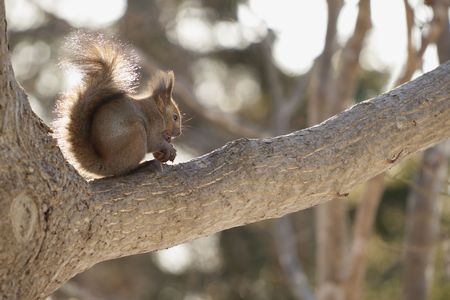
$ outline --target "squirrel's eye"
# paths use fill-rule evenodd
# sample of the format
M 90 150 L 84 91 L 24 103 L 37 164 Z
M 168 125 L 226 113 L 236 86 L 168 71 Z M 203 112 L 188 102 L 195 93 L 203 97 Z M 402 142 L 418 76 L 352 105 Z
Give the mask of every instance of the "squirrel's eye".
M 178 116 L 175 112 L 173 115 L 173 120 L 176 121 L 177 121 L 178 117 Z

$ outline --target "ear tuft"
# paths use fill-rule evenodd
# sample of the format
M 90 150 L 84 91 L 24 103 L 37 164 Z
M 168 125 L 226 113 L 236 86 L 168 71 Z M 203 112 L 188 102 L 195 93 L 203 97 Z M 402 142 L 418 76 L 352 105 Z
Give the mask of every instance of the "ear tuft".
M 149 83 L 150 92 L 152 97 L 156 103 L 159 110 L 163 112 L 166 107 L 171 103 L 172 93 L 174 85 L 175 77 L 173 71 L 163 72 L 165 71 L 157 71 L 152 77 Z
M 167 81 L 167 87 L 166 91 L 169 98 L 172 96 L 173 89 L 175 80 L 175 76 L 173 71 L 171 70 L 166 73 Z
M 173 71 L 163 72 L 165 71 L 157 71 L 151 78 L 149 84 L 150 91 L 153 96 L 159 96 L 163 98 L 167 98 L 165 99 L 169 101 L 172 95 L 175 78 Z

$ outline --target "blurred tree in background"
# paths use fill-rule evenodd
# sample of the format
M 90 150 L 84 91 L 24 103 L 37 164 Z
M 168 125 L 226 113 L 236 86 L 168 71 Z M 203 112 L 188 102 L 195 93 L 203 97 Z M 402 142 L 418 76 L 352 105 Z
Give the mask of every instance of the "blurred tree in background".
M 187 120 L 183 135 L 175 141 L 182 161 L 203 154 L 239 137 L 261 137 L 283 134 L 316 124 L 341 111 L 353 103 L 372 97 L 395 85 L 401 84 L 437 64 L 450 58 L 448 1 L 379 1 L 377 8 L 370 0 L 350 1 L 334 0 L 305 2 L 297 8 L 287 0 L 264 5 L 264 1 L 136 0 L 104 1 L 8 0 L 6 4 L 13 64 L 17 78 L 30 96 L 33 110 L 46 121 L 51 122 L 55 98 L 77 79 L 58 70 L 59 49 L 64 37 L 75 28 L 100 30 L 116 35 L 136 48 L 142 60 L 142 82 L 158 69 L 174 69 L 176 76 L 175 96 Z M 449 151 L 445 144 L 426 152 L 423 158 L 417 157 L 355 189 L 350 195 L 321 206 L 279 219 L 232 229 L 163 251 L 101 263 L 71 280 L 53 295 L 52 299 L 184 299 L 188 300 L 219 299 L 434 299 L 448 299 L 450 295 L 450 272 L 449 209 L 448 204 L 449 184 L 447 172 Z M 403 48 L 392 50 L 388 32 L 383 31 L 383 22 L 403 29 L 390 28 L 396 39 L 404 41 Z M 386 13 L 385 20 L 379 13 L 380 9 Z M 383 48 L 392 52 L 383 56 Z M 377 49 L 372 43 L 383 44 Z

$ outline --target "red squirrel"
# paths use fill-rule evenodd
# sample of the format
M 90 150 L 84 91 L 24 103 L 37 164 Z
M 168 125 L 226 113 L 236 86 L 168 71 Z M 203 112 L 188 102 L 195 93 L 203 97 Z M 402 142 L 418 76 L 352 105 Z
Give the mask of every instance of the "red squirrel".
M 151 79 L 149 85 L 150 96 L 137 99 L 133 96 L 137 80 L 137 60 L 130 48 L 118 41 L 98 33 L 76 32 L 69 36 L 65 47 L 68 54 L 65 62 L 82 73 L 81 83 L 59 99 L 56 108 L 57 119 L 54 123 L 55 131 L 58 142 L 67 159 L 83 174 L 106 176 L 125 174 L 137 168 L 147 153 L 151 153 L 160 162 L 174 161 L 177 152 L 171 143 L 172 138 L 181 134 L 181 113 L 172 95 L 175 78 L 173 72 L 160 72 Z

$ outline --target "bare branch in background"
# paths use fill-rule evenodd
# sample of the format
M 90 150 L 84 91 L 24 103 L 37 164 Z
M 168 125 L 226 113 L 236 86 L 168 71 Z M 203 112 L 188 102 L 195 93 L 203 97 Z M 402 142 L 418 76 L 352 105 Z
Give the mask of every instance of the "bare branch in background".
M 294 88 L 294 89 L 289 97 L 287 102 L 285 105 L 285 109 L 288 111 L 294 112 L 298 111 L 298 110 L 305 101 L 307 88 L 309 84 L 309 81 L 299 77 L 298 81 Z M 312 69 L 314 68 L 313 66 Z
M 317 253 L 318 295 L 318 299 L 337 299 L 342 296 L 344 291 L 341 285 L 343 264 L 345 260 L 346 247 L 347 241 L 347 227 L 346 204 L 341 199 L 337 198 L 336 199 L 318 207 L 316 210 L 317 242 Z M 371 29 L 370 0 L 361 0 L 359 4 L 359 10 L 357 20 L 354 31 L 341 52 L 338 66 L 335 73 L 331 73 L 332 65 L 328 66 L 331 78 L 329 80 L 320 78 L 318 80 L 328 82 L 328 86 L 322 86 L 325 97 L 325 105 L 321 107 L 322 119 L 339 112 L 345 108 L 349 103 L 349 99 L 354 92 L 356 84 L 356 80 L 359 68 L 359 58 L 367 32 Z
M 407 60 L 403 72 L 397 80 L 395 86 L 408 82 L 413 76 L 415 71 L 422 66 L 422 62 L 423 56 L 428 46 L 436 42 L 445 26 L 449 26 L 446 22 L 446 9 L 448 9 L 448 4 L 445 4 L 445 0 L 435 0 L 433 6 L 433 17 L 429 25 L 429 30 L 422 35 L 421 44 L 420 48 L 417 50 L 413 50 L 412 39 L 412 28 L 408 27 L 413 25 L 411 19 L 414 19 L 414 14 L 412 9 L 407 0 L 404 0 L 408 30 L 407 31 L 408 36 L 407 37 L 408 44 L 407 53 Z
M 441 63 L 447 61 L 450 57 L 450 24 L 449 15 L 450 14 L 446 13 L 443 18 L 443 25 L 444 23 L 443 29 L 441 34 L 438 38 L 436 42 L 438 52 L 438 56 Z M 447 1 L 448 5 L 450 5 L 449 3 L 450 1 Z
M 336 72 L 333 82 L 333 88 L 330 96 L 331 100 L 328 109 L 331 109 L 328 115 L 333 115 L 338 112 L 343 110 L 351 104 L 350 99 L 355 91 L 356 83 L 359 72 L 359 62 L 360 54 L 364 44 L 365 38 L 368 32 L 371 28 L 371 0 L 361 0 L 359 3 L 359 10 L 354 32 L 353 33 L 342 50 L 340 55 Z
M 314 294 L 309 285 L 308 280 L 298 258 L 298 250 L 296 244 L 296 236 L 292 226 L 291 220 L 290 220 L 288 215 L 274 221 L 274 230 L 275 246 L 277 250 L 280 263 L 285 273 L 292 291 L 296 299 L 303 300 L 315 300 Z
M 251 124 L 240 118 L 234 114 L 230 114 L 211 108 L 206 107 L 199 102 L 192 89 L 192 85 L 187 78 L 180 74 L 176 74 L 176 81 L 177 83 L 174 88 L 174 92 L 177 99 L 202 117 L 212 123 L 230 132 L 231 133 L 241 137 L 265 137 L 270 136 L 270 133 L 260 128 L 253 124 Z M 142 66 L 151 74 L 160 69 L 168 69 L 162 66 L 161 66 L 153 59 L 148 55 L 141 51 L 137 51 L 142 59 Z
M 332 65 L 332 57 L 336 50 L 337 24 L 338 17 L 343 4 L 343 0 L 327 0 L 328 8 L 328 16 L 327 30 L 324 49 L 321 55 L 316 59 L 311 77 L 310 83 L 308 111 L 308 125 L 313 126 L 326 118 L 321 111 L 327 104 L 328 100 L 329 88 L 331 83 L 333 70 Z
M 278 71 L 273 62 L 272 47 L 273 34 L 269 33 L 265 40 L 261 44 L 262 51 L 265 59 L 265 65 L 266 75 L 269 87 L 269 91 L 273 100 L 273 112 L 272 116 L 273 120 L 273 129 L 275 134 L 282 134 L 286 133 L 292 120 L 301 104 L 303 103 L 306 86 L 307 81 L 301 76 L 299 76 L 298 81 L 290 95 L 286 97 L 282 83 L 279 77 Z
M 414 13 L 408 1 L 404 0 L 407 29 L 407 58 L 403 74 L 396 80 L 396 85 L 399 85 L 410 80 L 418 66 L 417 62 L 422 60 L 422 57 L 425 51 L 420 51 L 420 57 L 413 46 L 412 37 Z M 363 287 L 363 280 L 365 273 L 363 269 L 367 259 L 367 252 L 353 252 L 352 250 L 350 261 L 351 268 L 347 278 L 348 282 L 343 281 L 346 288 L 347 296 L 351 299 L 357 299 L 360 294 Z M 381 174 L 367 182 L 365 190 L 370 190 L 372 195 L 369 198 L 367 194 L 362 195 L 357 213 L 359 215 L 374 215 L 376 212 L 385 188 L 382 178 L 385 174 Z M 352 249 L 366 248 L 366 245 L 360 245 L 357 243 L 368 243 L 369 237 L 362 239 L 355 238 L 352 245 Z M 370 234 L 371 230 L 367 227 L 368 223 L 360 223 L 356 222 L 355 227 L 364 226 L 361 229 L 355 228 L 354 233 L 365 233 Z M 439 23 L 442 29 L 445 23 L 442 16 L 438 16 L 441 23 L 432 22 L 435 28 Z M 360 210 L 374 210 L 372 211 L 360 212 Z M 380 199 L 374 199 L 377 194 Z M 431 38 L 424 38 L 427 40 L 431 40 Z M 436 20 L 435 16 L 432 20 Z M 370 202 L 367 204 L 364 202 Z
M 273 235 L 279 263 L 285 274 L 293 295 L 297 300 L 314 300 L 314 295 L 310 287 L 305 273 L 298 257 L 298 251 L 296 243 L 297 239 L 289 215 L 273 220 L 272 225 L 273 229 Z M 286 109 L 293 104 L 287 102 L 284 96 L 282 84 L 278 75 L 278 71 L 273 62 L 272 49 L 271 45 L 273 36 L 269 34 L 262 44 L 262 51 L 265 58 L 265 64 L 266 74 L 269 85 L 269 90 L 273 100 L 272 129 L 274 135 L 281 135 L 286 133 L 289 129 L 290 122 L 297 111 Z
M 371 179 L 372 184 L 366 186 L 361 198 L 362 200 L 357 209 L 356 218 L 353 228 L 353 238 L 349 255 L 347 258 L 347 263 L 344 270 L 343 275 L 344 294 L 346 300 L 355 300 L 362 299 L 361 295 L 364 285 L 364 277 L 366 269 L 367 259 L 368 244 L 372 234 L 377 209 L 382 196 L 384 181 L 384 175 L 379 175 Z
M 205 107 L 198 101 L 191 87 L 192 85 L 188 83 L 187 79 L 177 75 L 177 84 L 174 89 L 174 92 L 185 105 L 210 122 L 240 137 L 266 137 L 271 136 L 269 132 L 240 118 L 234 114 L 225 113 L 216 109 Z
M 264 56 L 265 72 L 267 80 L 269 87 L 269 91 L 274 102 L 274 108 L 277 112 L 283 105 L 285 101 L 284 96 L 282 84 L 279 77 L 278 71 L 274 64 L 273 60 L 272 51 L 272 44 L 275 37 L 273 32 L 269 31 L 269 33 L 266 37 L 261 44 L 262 52 Z M 273 128 L 277 128 L 276 122 L 274 123 Z
M 403 83 L 412 77 L 413 73 L 417 70 L 417 66 L 416 62 L 417 58 L 417 52 L 415 47 L 413 43 L 413 39 L 414 17 L 414 12 L 408 0 L 403 0 L 405 11 L 406 20 L 407 38 L 407 56 L 406 61 L 403 72 L 403 75 L 399 76 L 395 84 L 396 86 Z
M 440 209 L 440 194 L 445 186 L 448 175 L 448 169 L 450 146 L 450 140 L 425 151 L 418 174 L 413 184 L 415 188 L 411 188 L 408 200 L 408 207 L 406 217 L 404 260 L 405 266 L 403 276 L 403 300 L 424 300 L 428 298 L 433 275 L 433 268 L 434 248 L 439 239 Z M 448 5 L 443 7 L 443 1 L 435 1 L 433 7 L 434 16 L 439 15 L 442 30 L 434 29 L 441 32 L 441 36 L 436 38 L 440 63 L 450 60 L 449 44 L 450 40 Z
M 313 72 L 311 75 L 310 84 L 308 110 L 308 125 L 311 126 L 318 123 L 327 117 L 325 111 L 328 104 L 329 106 L 329 96 L 333 75 L 332 57 L 336 50 L 337 28 L 337 22 L 343 3 L 341 0 L 327 0 L 328 8 L 328 18 L 326 38 L 323 53 L 315 60 Z M 341 219 L 339 215 L 336 219 L 329 218 L 328 211 L 341 203 L 334 201 L 330 202 L 315 209 L 316 241 L 316 257 L 317 299 L 325 299 L 336 296 L 337 292 L 333 284 L 329 290 L 329 282 L 336 282 L 336 275 L 340 267 L 340 259 L 342 256 L 341 249 L 336 249 L 335 245 L 335 240 L 330 239 L 332 233 L 328 231 L 332 227 L 338 227 L 338 231 L 344 227 L 343 223 L 338 224 Z M 338 208 L 335 212 L 336 217 L 342 210 Z
M 440 215 L 439 195 L 443 188 L 445 180 L 447 177 L 448 159 L 447 161 L 448 151 L 445 143 L 429 149 L 424 153 L 420 170 L 415 181 L 419 189 L 411 189 L 408 201 L 408 207 L 406 216 L 405 249 L 405 266 L 403 274 L 403 299 L 408 300 L 424 300 L 428 298 L 432 276 L 434 248 L 438 240 Z

